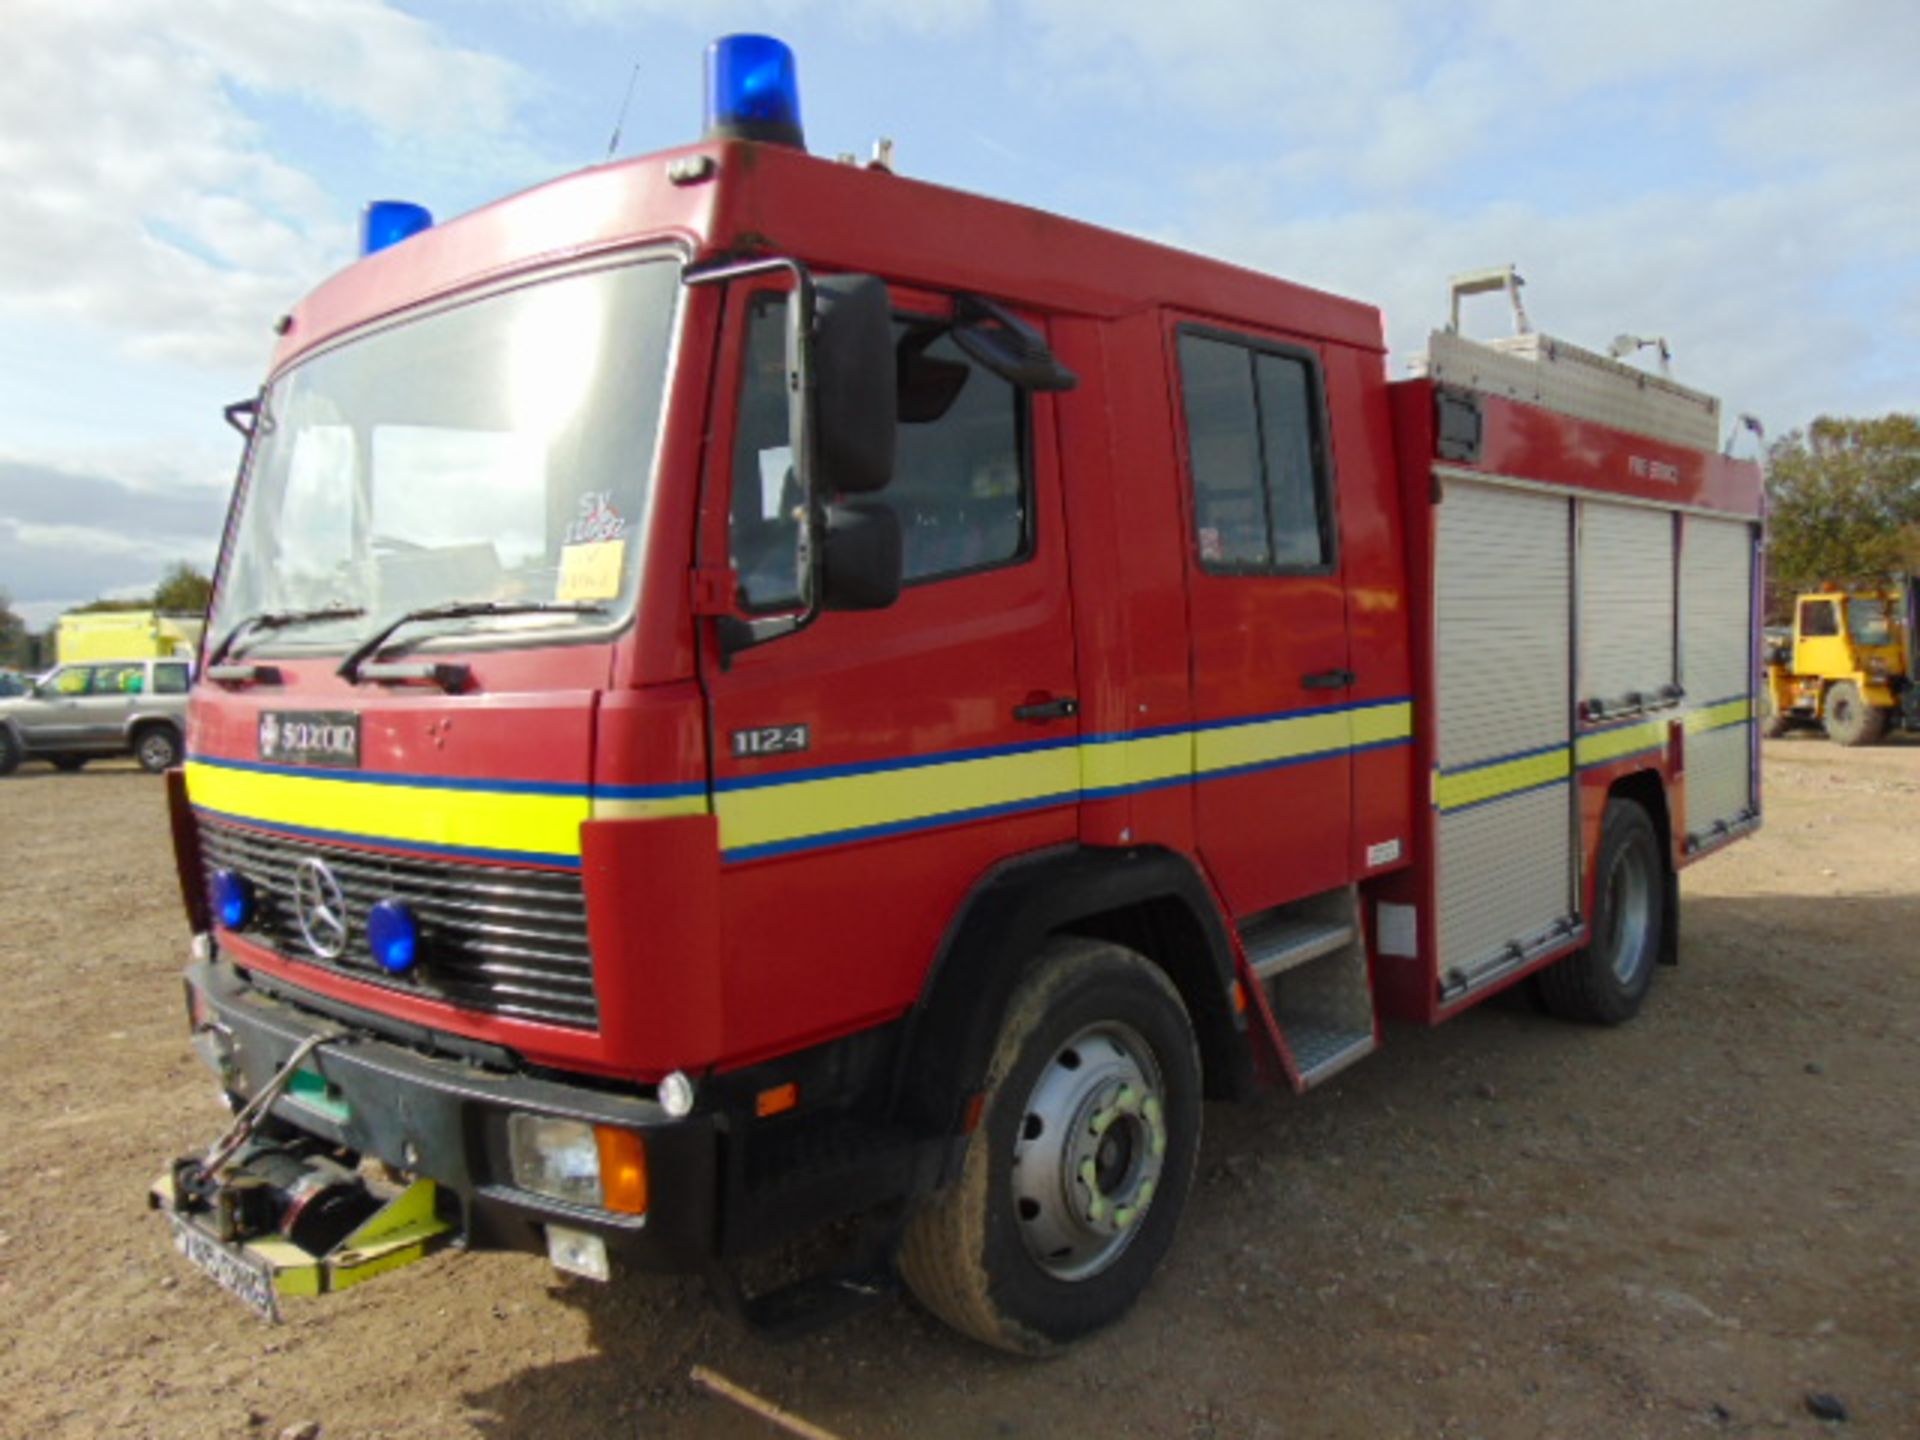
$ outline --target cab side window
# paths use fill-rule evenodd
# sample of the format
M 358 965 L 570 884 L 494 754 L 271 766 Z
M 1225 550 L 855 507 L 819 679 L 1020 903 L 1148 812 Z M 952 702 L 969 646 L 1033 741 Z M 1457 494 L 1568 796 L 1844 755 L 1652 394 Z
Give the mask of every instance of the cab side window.
M 895 318 L 900 423 L 893 482 L 876 497 L 893 507 L 902 525 L 904 583 L 927 582 L 1012 563 L 1030 554 L 1031 484 L 1026 458 L 1027 400 L 1014 385 L 971 361 L 952 340 L 949 320 L 905 313 Z M 746 610 L 788 609 L 800 602 L 796 557 L 803 498 L 792 469 L 785 377 L 784 296 L 766 291 L 755 297 L 749 321 L 733 456 L 730 544 Z
M 49 688 L 62 696 L 77 696 L 87 693 L 92 675 L 92 667 L 70 666 L 59 670 L 53 677 Z
M 1330 475 L 1325 453 L 1319 369 L 1308 352 L 1188 329 L 1181 332 L 1178 346 L 1194 502 L 1195 546 L 1203 568 L 1216 573 L 1302 573 L 1328 569 L 1335 559 Z
M 189 687 L 189 668 L 183 664 L 164 663 L 154 666 L 153 689 L 155 694 L 186 694 Z
M 1800 615 L 1800 632 L 1803 638 L 1819 638 L 1834 637 L 1840 634 L 1837 605 L 1832 600 L 1810 600 L 1802 604 Z

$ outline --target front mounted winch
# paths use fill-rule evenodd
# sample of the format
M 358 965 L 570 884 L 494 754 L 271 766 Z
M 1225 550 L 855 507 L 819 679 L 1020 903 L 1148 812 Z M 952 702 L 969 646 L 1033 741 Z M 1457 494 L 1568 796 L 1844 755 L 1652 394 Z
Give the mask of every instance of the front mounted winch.
M 149 1190 L 148 1207 L 164 1212 L 173 1227 L 175 1248 L 263 1319 L 278 1322 L 280 1296 L 312 1296 L 342 1290 L 425 1257 L 451 1236 L 452 1226 L 439 1216 L 435 1182 L 419 1179 L 391 1198 L 376 1194 L 352 1166 L 357 1157 L 306 1136 L 284 1142 L 259 1136 L 260 1123 L 316 1050 L 338 1037 L 318 1034 L 305 1041 L 237 1115 L 231 1128 L 201 1157 L 182 1157 Z

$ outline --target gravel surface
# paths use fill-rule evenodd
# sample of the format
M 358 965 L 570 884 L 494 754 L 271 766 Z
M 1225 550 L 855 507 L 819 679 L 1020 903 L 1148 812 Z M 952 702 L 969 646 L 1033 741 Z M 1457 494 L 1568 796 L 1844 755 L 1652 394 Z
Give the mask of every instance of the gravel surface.
M 1920 1435 L 1920 745 L 1848 751 L 1805 736 L 1767 744 L 1768 827 L 1687 874 L 1682 967 L 1661 973 L 1641 1019 L 1614 1032 L 1565 1026 L 1504 1003 L 1432 1031 L 1392 1031 L 1387 1049 L 1320 1093 L 1209 1109 L 1200 1180 L 1168 1267 L 1128 1321 L 1063 1358 L 1038 1365 L 997 1356 L 949 1334 L 905 1301 L 785 1346 L 757 1342 L 719 1317 L 694 1282 L 640 1277 L 610 1288 L 562 1279 L 539 1257 L 444 1255 L 336 1298 L 288 1302 L 289 1323 L 267 1328 L 186 1268 L 142 1197 L 165 1160 L 208 1142 L 221 1123 L 210 1080 L 188 1050 L 178 980 L 185 944 L 159 783 L 120 763 L 60 776 L 34 764 L 0 783 L 0 1044 L 10 1125 L 0 1167 L 0 1435 L 17 1436 L 767 1437 L 777 1431 L 688 1381 L 700 1363 L 843 1436 L 999 1437 Z

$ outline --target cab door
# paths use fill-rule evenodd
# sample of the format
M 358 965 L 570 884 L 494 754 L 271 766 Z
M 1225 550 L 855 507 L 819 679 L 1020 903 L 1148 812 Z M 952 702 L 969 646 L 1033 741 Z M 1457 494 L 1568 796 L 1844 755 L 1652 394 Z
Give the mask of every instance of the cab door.
M 1352 879 L 1351 689 L 1359 660 L 1349 654 L 1346 602 L 1336 526 L 1335 475 L 1320 354 L 1303 339 L 1226 330 L 1198 322 L 1174 321 L 1169 332 L 1182 420 L 1189 526 L 1187 539 L 1192 666 L 1196 827 L 1202 856 L 1236 917 L 1332 888 Z
M 953 296 L 894 288 L 901 419 L 894 481 L 880 494 L 902 525 L 905 585 L 897 602 L 882 611 L 823 613 L 801 631 L 728 655 L 719 648 L 720 624 L 705 622 L 701 663 L 709 711 L 714 801 L 720 824 L 728 1008 L 735 1046 L 756 1049 L 871 1023 L 910 1005 L 964 894 L 999 860 L 1074 839 L 1077 823 L 1079 730 L 1070 598 L 1050 399 L 1027 394 L 969 358 L 952 340 Z M 787 446 L 782 293 L 758 281 L 738 283 L 727 298 L 704 498 L 703 563 L 732 571 L 743 613 L 790 611 L 795 602 L 796 494 Z

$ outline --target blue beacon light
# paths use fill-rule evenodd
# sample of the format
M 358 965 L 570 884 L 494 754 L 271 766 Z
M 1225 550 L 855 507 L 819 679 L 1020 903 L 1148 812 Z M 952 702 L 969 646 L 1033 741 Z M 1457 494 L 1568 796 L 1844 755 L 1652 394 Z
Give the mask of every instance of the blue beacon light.
M 361 252 L 363 256 L 391 247 L 431 227 L 433 223 L 432 213 L 423 206 L 410 202 L 391 200 L 376 200 L 368 203 L 362 215 Z
M 708 138 L 744 139 L 805 148 L 801 121 L 795 59 L 790 47 L 777 39 L 765 35 L 737 34 L 716 39 L 706 51 L 705 133 Z
M 367 914 L 366 933 L 369 947 L 375 959 L 389 974 L 403 974 L 414 966 L 418 958 L 419 940 L 417 921 L 409 908 L 398 900 L 384 899 L 374 905 Z
M 213 900 L 218 921 L 225 928 L 233 932 L 244 928 L 253 917 L 255 902 L 253 887 L 246 877 L 230 869 L 215 870 L 212 879 Z

